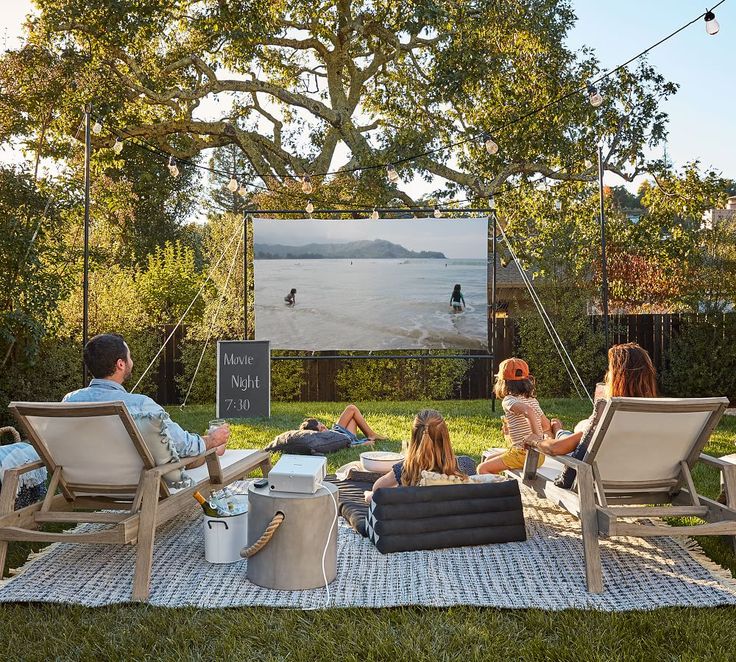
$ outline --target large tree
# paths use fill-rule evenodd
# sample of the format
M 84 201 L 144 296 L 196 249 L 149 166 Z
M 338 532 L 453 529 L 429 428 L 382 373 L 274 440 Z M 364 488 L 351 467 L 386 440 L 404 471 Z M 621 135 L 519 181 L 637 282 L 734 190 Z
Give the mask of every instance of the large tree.
M 302 204 L 306 197 L 294 183 L 295 176 L 368 168 L 353 176 L 315 179 L 320 188 L 310 197 L 387 202 L 396 197 L 411 205 L 415 200 L 401 185 L 387 185 L 382 165 L 394 162 L 404 183 L 416 175 L 443 178 L 445 195 L 462 192 L 474 199 L 503 190 L 509 180 L 539 175 L 558 180 L 592 180 L 596 170 L 587 163 L 600 139 L 606 143 L 605 167 L 631 180 L 644 166 L 643 149 L 664 137 L 666 117 L 658 110 L 659 101 L 676 90 L 643 61 L 600 82 L 604 105 L 594 109 L 581 91 L 558 103 L 552 102 L 600 74 L 600 66 L 590 48 L 572 52 L 565 41 L 575 19 L 570 0 L 477 0 L 473 2 L 329 0 L 139 0 L 125 3 L 106 0 L 36 0 L 40 15 L 28 23 L 29 45 L 0 67 L 6 105 L 4 126 L 23 133 L 23 141 L 41 152 L 60 150 L 63 140 L 77 126 L 80 105 L 91 100 L 109 130 L 94 139 L 96 148 L 111 147 L 115 135 L 142 141 L 185 160 L 211 148 L 236 145 L 257 177 L 253 183 Z M 484 149 L 484 135 L 491 134 L 501 150 L 492 156 Z M 46 89 L 25 94 L 39 78 L 47 82 Z

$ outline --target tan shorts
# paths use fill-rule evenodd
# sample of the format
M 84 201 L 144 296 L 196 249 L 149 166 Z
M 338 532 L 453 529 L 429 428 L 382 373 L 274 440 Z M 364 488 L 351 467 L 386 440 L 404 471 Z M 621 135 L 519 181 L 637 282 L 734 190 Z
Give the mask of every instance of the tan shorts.
M 527 453 L 526 450 L 520 448 L 512 447 L 499 456 L 497 457 L 510 469 L 522 469 L 524 465 Z M 545 456 L 539 452 L 537 467 L 541 466 L 543 464 Z

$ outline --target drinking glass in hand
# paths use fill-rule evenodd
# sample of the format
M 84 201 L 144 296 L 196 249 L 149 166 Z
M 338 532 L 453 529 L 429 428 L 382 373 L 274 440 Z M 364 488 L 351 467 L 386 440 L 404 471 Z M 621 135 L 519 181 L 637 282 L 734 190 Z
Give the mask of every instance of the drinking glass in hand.
M 207 432 L 209 434 L 213 432 L 220 427 L 226 424 L 226 419 L 214 419 L 209 421 Z

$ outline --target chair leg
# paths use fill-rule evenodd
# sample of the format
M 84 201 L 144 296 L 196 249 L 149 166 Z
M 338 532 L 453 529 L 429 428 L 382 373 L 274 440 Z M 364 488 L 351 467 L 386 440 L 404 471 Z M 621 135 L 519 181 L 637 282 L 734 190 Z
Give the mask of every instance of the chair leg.
M 725 505 L 729 508 L 736 509 L 736 465 L 734 465 L 722 468 L 722 473 L 723 489 L 725 493 Z M 731 548 L 734 553 L 736 553 L 736 536 L 727 536 Z
M 272 467 L 272 465 L 269 457 L 268 459 L 263 461 L 259 466 L 261 470 L 263 477 L 267 477 Z
M 149 595 L 157 514 L 159 497 L 158 493 L 160 480 L 159 475 L 155 470 L 148 470 L 144 480 L 137 545 L 136 563 L 132 596 L 133 601 L 140 602 L 148 602 Z
M 4 480 L 0 492 L 0 515 L 5 515 L 13 512 L 15 508 L 15 502 L 18 484 L 18 476 L 12 469 L 5 472 Z M 0 541 L 0 578 L 2 578 L 9 544 L 7 541 Z
M 593 476 L 591 467 L 585 465 L 578 468 L 577 475 L 577 481 L 580 504 L 580 517 L 582 532 L 587 588 L 590 593 L 599 593 L 603 591 L 602 576 L 602 570 L 599 545 L 597 511 L 596 513 Z

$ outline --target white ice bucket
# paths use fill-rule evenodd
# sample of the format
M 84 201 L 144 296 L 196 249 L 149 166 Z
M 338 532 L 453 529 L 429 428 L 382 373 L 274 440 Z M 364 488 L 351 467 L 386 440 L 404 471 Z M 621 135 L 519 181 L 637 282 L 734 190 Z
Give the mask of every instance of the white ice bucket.
M 240 554 L 241 549 L 247 545 L 247 532 L 248 514 L 247 509 L 243 513 L 228 517 L 210 517 L 205 515 L 204 522 L 205 558 L 209 563 L 233 563 L 243 560 Z

